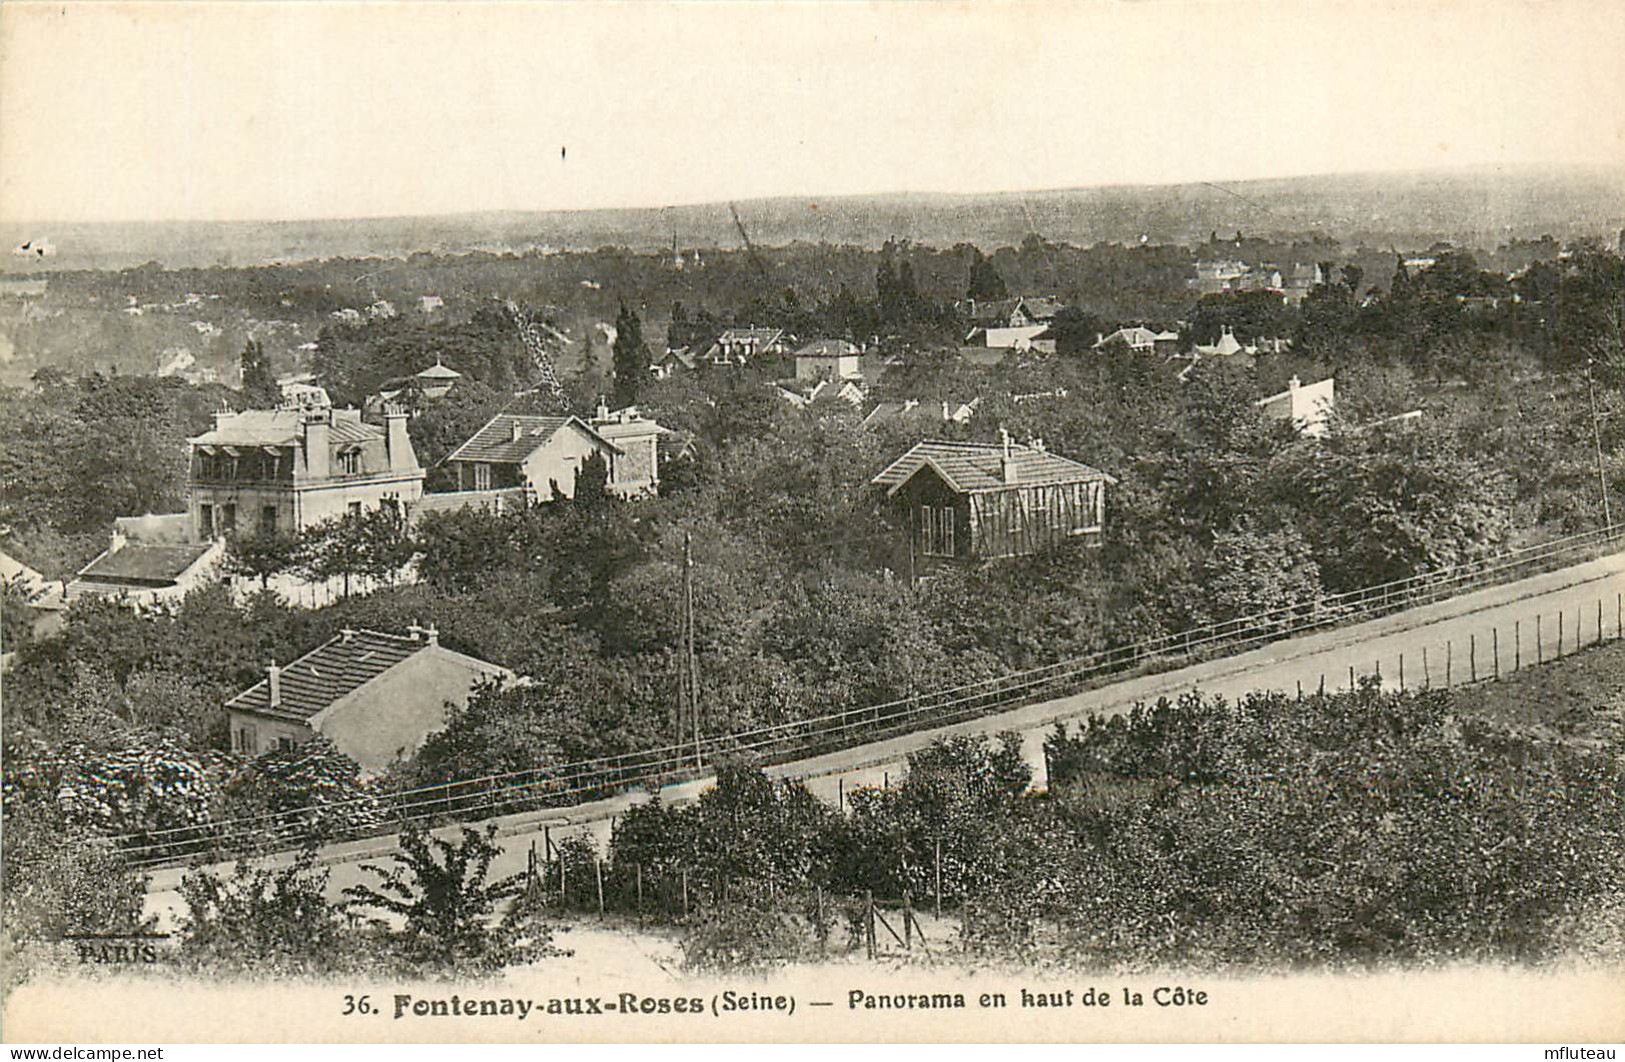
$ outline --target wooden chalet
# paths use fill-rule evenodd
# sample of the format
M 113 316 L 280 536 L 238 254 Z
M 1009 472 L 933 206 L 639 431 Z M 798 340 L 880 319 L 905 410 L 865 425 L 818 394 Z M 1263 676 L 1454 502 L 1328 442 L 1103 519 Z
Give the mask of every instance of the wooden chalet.
M 948 563 L 970 563 L 1031 554 L 1068 540 L 1098 541 L 1104 521 L 1106 487 L 1118 481 L 1104 472 L 1045 450 L 1041 441 L 1019 446 L 1001 431 L 1002 441 L 996 444 L 936 441 L 920 442 L 872 479 L 872 484 L 885 489 L 887 501 L 897 523 L 908 530 L 911 565 L 917 569 Z

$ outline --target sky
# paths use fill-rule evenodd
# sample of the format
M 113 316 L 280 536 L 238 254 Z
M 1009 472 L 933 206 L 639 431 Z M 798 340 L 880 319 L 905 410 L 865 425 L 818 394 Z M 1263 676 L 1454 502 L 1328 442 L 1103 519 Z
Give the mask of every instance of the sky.
M 0 6 L 0 218 L 35 220 L 283 219 L 664 205 L 769 196 L 911 191 L 971 192 L 1473 166 L 1625 165 L 1625 5 L 1615 0 L 1273 0 L 1089 0 L 993 3 L 488 3 L 39 3 L 11 0 Z

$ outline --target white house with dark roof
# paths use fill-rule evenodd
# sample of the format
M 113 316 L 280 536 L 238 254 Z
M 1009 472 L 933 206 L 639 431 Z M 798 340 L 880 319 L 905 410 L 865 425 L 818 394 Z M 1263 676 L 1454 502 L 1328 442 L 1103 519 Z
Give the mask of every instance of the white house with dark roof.
M 766 328 L 731 328 L 722 332 L 703 354 L 701 359 L 714 365 L 743 365 L 759 357 L 784 354 L 788 351 L 788 342 L 782 329 Z
M 1107 335 L 1099 336 L 1093 346 L 1097 349 L 1102 348 L 1113 342 L 1121 342 L 1127 345 L 1129 349 L 1137 353 L 1165 353 L 1172 354 L 1177 352 L 1180 339 L 1179 333 L 1172 331 L 1158 331 L 1142 326 L 1124 326 Z
M 917 444 L 872 479 L 872 484 L 885 490 L 886 503 L 896 522 L 907 530 L 911 568 L 918 569 L 949 563 L 969 563 L 1030 554 L 1070 541 L 1097 542 L 1104 526 L 1106 488 L 1118 481 L 1105 472 L 1047 451 L 1040 439 L 1018 446 L 1002 430 L 1000 443 L 928 441 Z
M 293 748 L 320 733 L 368 772 L 377 772 L 414 754 L 428 736 L 444 727 L 451 711 L 465 706 L 475 691 L 486 683 L 506 684 L 515 678 L 509 669 L 442 647 L 434 628 L 413 628 L 404 636 L 349 629 L 285 666 L 271 665 L 266 678 L 226 702 L 233 751 L 248 755 Z
M 797 380 L 824 380 L 841 381 L 861 379 L 863 375 L 862 364 L 862 350 L 852 342 L 842 339 L 819 339 L 805 345 L 795 352 L 795 371 Z
M 627 453 L 586 421 L 572 415 L 548 416 L 497 414 L 445 459 L 449 467 L 455 471 L 460 491 L 484 491 L 528 487 L 537 501 L 546 502 L 558 496 L 574 497 L 577 479 L 585 462 L 597 458 L 603 461 L 610 476 L 610 487 L 615 488 L 615 462 Z

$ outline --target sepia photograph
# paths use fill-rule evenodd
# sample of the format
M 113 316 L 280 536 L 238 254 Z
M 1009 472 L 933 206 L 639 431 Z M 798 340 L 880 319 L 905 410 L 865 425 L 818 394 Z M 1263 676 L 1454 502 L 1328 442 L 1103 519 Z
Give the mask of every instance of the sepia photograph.
M 0 20 L 0 1039 L 11 1045 L 129 1045 L 124 1055 L 17 1053 L 12 1057 L 164 1059 L 161 1045 L 682 1043 L 1515 1044 L 1531 1059 L 1613 1058 L 1625 1021 L 1625 10 L 1610 0 L 1234 0 L 334 2 L 6 0 Z

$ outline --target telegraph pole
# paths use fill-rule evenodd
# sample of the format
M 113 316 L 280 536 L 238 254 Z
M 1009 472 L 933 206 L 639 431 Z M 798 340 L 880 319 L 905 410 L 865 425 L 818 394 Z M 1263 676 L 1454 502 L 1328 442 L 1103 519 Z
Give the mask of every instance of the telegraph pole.
M 1605 527 L 1611 530 L 1612 524 L 1610 500 L 1603 459 L 1600 436 L 1600 423 L 1595 391 L 1592 367 L 1594 359 L 1588 355 L 1586 365 L 1586 377 L 1593 430 L 1594 451 L 1605 517 Z
M 692 537 L 690 531 L 685 531 L 684 538 L 683 585 L 683 645 L 680 651 L 682 656 L 686 678 L 687 695 L 693 736 L 696 768 L 702 767 L 699 712 L 700 692 L 694 631 Z

